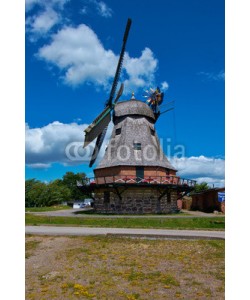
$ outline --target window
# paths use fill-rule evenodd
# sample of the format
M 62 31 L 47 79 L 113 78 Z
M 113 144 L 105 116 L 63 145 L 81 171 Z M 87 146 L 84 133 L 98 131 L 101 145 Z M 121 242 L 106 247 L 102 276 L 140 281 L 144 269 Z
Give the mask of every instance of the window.
M 141 150 L 141 143 L 134 143 L 134 150 Z
M 121 133 L 121 128 L 117 128 L 119 129 L 116 129 L 116 135 L 120 135 Z
M 151 135 L 154 136 L 155 136 L 155 130 L 151 128 L 150 129 Z

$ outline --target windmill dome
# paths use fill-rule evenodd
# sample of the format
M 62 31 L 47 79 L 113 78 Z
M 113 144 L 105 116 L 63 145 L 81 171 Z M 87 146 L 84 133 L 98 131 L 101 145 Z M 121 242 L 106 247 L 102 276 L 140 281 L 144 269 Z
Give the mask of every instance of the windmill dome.
M 151 119 L 151 121 L 155 121 L 155 117 L 153 112 L 151 108 L 145 103 L 139 100 L 131 99 L 133 100 L 122 101 L 124 102 L 118 102 L 115 107 L 114 112 L 114 122 L 118 117 L 122 117 L 131 115 L 137 115 L 144 116 Z

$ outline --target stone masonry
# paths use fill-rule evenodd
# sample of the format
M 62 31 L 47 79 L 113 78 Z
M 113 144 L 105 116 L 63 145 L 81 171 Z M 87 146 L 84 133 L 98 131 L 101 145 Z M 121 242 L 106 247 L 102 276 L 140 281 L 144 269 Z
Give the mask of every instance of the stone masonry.
M 120 197 L 118 196 L 117 191 L 110 189 L 102 189 L 98 190 L 95 194 L 95 198 L 94 207 L 97 212 L 101 213 L 136 214 L 163 213 L 170 213 L 177 210 L 177 191 L 170 189 L 164 196 L 160 198 L 162 192 L 157 191 L 157 189 L 148 187 L 138 188 L 131 188 L 128 190 L 124 191 Z

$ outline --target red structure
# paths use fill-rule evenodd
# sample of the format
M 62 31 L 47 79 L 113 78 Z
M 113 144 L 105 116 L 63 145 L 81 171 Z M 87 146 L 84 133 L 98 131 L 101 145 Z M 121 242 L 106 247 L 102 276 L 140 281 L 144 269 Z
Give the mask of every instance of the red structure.
M 206 190 L 199 193 L 196 193 L 192 194 L 192 201 L 191 210 L 197 210 L 210 213 L 208 212 L 219 211 L 225 213 L 225 201 L 221 202 L 218 201 L 218 192 L 225 192 L 225 187 L 221 188 L 215 188 Z

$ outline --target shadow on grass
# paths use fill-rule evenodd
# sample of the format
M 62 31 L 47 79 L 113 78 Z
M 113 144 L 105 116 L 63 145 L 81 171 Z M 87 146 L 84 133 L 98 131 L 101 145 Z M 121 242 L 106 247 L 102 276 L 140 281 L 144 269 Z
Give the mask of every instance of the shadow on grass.
M 94 211 L 96 210 L 92 208 L 88 210 L 86 210 L 76 211 L 72 213 L 78 215 L 84 214 L 82 215 L 100 215 L 105 216 L 105 215 L 109 216 L 113 216 L 117 215 L 122 216 L 147 216 L 164 215 L 168 216 L 171 215 L 184 215 L 182 216 L 188 215 L 188 214 L 181 211 L 177 210 L 167 213 L 163 213 L 159 212 L 154 214 L 153 213 L 149 214 L 141 214 L 133 213 L 135 214 L 127 213 L 120 213 L 100 212 Z

